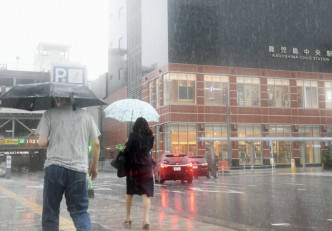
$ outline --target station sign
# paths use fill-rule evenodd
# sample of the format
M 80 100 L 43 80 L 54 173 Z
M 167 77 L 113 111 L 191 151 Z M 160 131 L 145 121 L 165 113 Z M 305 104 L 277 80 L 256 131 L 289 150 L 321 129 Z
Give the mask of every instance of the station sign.
M 76 66 L 58 65 L 54 65 L 52 66 L 51 75 L 51 81 L 54 82 L 65 83 L 81 85 L 85 85 L 86 79 L 86 70 L 84 66 Z
M 0 156 L 1 154 L 4 155 L 28 155 L 30 153 L 29 150 L 9 150 L 5 151 L 0 151 Z

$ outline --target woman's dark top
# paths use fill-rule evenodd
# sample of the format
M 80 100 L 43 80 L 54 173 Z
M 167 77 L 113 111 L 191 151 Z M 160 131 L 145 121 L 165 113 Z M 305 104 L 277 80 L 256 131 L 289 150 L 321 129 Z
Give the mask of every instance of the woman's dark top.
M 138 195 L 147 194 L 148 197 L 153 197 L 154 189 L 154 183 L 153 178 L 152 167 L 155 163 L 150 154 L 150 152 L 153 146 L 154 139 L 153 135 L 151 135 L 135 132 L 130 133 L 124 152 L 126 156 L 126 168 L 127 176 L 126 180 L 127 192 L 128 195 Z

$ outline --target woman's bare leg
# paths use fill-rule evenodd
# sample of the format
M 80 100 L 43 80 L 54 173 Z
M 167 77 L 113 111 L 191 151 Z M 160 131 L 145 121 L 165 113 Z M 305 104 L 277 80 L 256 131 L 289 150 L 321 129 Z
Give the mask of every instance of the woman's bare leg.
M 126 198 L 126 216 L 125 220 L 131 220 L 131 209 L 133 201 L 133 195 L 128 195 L 127 193 Z
M 146 194 L 144 194 L 142 195 L 143 201 L 143 206 L 144 210 L 143 217 L 143 223 L 145 224 L 149 224 L 149 213 L 151 200 L 150 199 Z

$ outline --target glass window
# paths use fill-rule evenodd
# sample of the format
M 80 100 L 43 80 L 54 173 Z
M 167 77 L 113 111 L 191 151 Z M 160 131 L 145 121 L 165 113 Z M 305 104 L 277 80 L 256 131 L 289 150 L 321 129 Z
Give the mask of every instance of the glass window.
M 320 163 L 321 159 L 320 152 L 320 142 L 318 141 L 307 141 L 305 142 L 301 142 L 301 145 L 304 145 L 305 155 L 303 156 L 302 154 L 301 158 L 301 162 L 303 163 L 303 159 L 304 157 L 305 163 L 312 164 Z M 320 133 L 320 131 L 319 126 L 301 125 L 303 126 L 299 126 L 299 136 L 302 137 L 319 137 Z
M 163 74 L 163 105 L 169 105 L 170 101 L 170 78 L 169 74 L 165 74 L 164 76 Z
M 290 97 L 289 84 L 289 80 L 275 79 L 269 79 L 267 80 L 268 94 L 268 103 L 269 107 L 289 107 L 290 105 Z
M 228 86 L 229 78 L 230 77 L 226 76 L 208 75 L 204 75 L 204 101 L 205 105 L 226 105 L 227 96 L 228 92 Z
M 237 77 L 237 100 L 238 106 L 260 106 L 260 80 L 259 78 L 249 77 Z
M 156 107 L 157 109 L 160 105 L 160 101 L 159 103 L 160 97 L 159 98 L 160 91 L 159 93 L 160 85 L 159 87 L 160 83 L 159 78 L 160 77 L 156 78 Z
M 287 164 L 291 163 L 292 153 L 291 142 L 289 141 L 273 141 L 273 154 L 274 162 L 282 164 L 287 163 Z M 269 135 L 272 137 L 291 137 L 291 126 L 289 125 L 269 125 Z
M 332 109 L 332 82 L 325 82 L 325 105 L 327 106 L 324 106 L 328 109 Z
M 153 93 L 152 95 L 153 89 L 153 84 L 151 80 L 148 84 L 149 96 L 149 102 L 152 106 L 153 99 L 152 98 Z
M 170 73 L 165 75 L 164 76 L 164 105 L 175 104 L 195 104 L 196 102 L 196 75 L 192 74 L 176 73 Z
M 227 137 L 227 125 L 225 124 L 206 124 L 205 127 L 205 136 L 208 137 Z M 218 160 L 227 160 L 228 158 L 228 152 L 227 145 L 227 141 L 216 141 L 212 142 L 205 142 L 205 145 L 208 146 L 212 146 L 213 144 L 214 155 L 218 157 Z M 208 151 L 209 150 L 212 150 L 212 147 L 206 147 Z
M 238 144 L 239 160 L 239 164 L 243 165 L 250 164 L 262 164 L 262 146 L 261 141 L 249 142 L 243 141 L 239 141 Z M 261 137 L 261 126 L 259 125 L 238 125 L 238 137 Z
M 318 108 L 318 85 L 317 81 L 305 80 L 297 80 L 297 91 L 298 107 L 307 108 Z
M 165 126 L 165 147 L 165 153 L 169 152 L 172 153 L 176 153 L 187 154 L 191 156 L 196 154 L 196 144 L 197 128 L 196 124 L 170 124 Z M 168 141 L 169 145 L 167 143 Z

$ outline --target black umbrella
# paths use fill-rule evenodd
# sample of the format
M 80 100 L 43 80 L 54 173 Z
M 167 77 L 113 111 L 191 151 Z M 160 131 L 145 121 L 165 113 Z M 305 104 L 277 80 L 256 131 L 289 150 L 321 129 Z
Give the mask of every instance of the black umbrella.
M 85 107 L 101 105 L 106 105 L 108 104 L 95 95 L 91 90 L 84 86 L 63 83 L 49 82 L 44 83 L 28 84 L 20 84 L 13 87 L 8 91 L 0 97 L 0 107 L 21 109 L 31 111 L 42 110 L 46 110 L 56 106 L 54 99 L 56 97 L 70 98 L 73 104 L 79 107 Z

